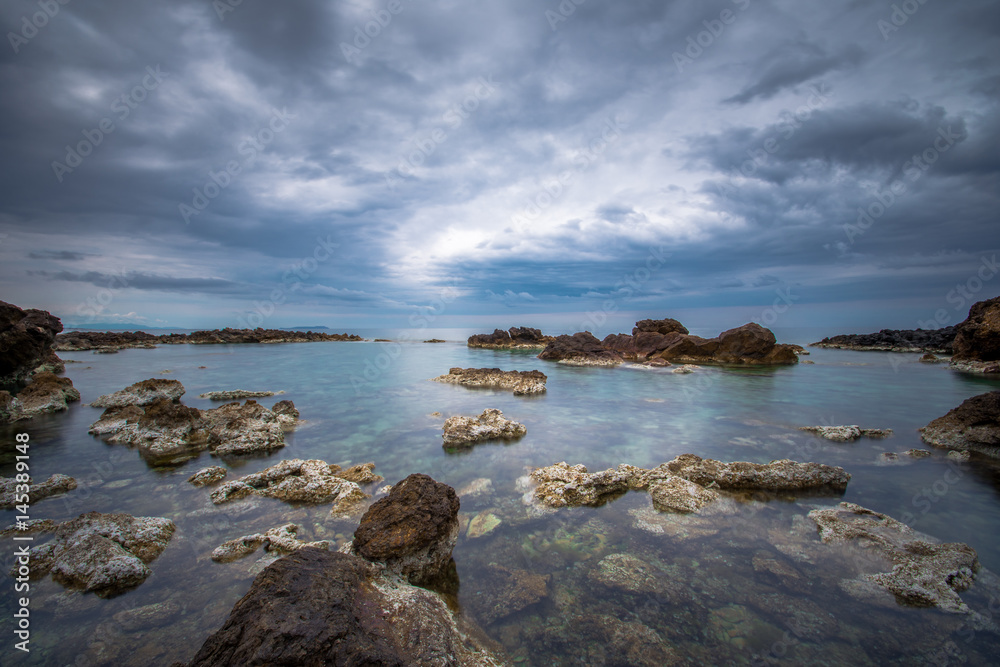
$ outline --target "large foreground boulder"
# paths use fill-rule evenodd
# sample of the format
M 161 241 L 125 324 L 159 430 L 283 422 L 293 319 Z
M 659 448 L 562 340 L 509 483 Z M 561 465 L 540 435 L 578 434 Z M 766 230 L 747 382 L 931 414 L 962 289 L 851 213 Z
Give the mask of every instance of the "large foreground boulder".
M 525 371 L 503 371 L 498 368 L 451 368 L 448 374 L 436 377 L 433 381 L 470 387 L 507 389 L 511 390 L 515 396 L 540 394 L 546 391 L 545 385 L 547 378 L 545 374 L 537 370 Z
M 934 420 L 919 430 L 924 441 L 936 447 L 960 451 L 975 451 L 994 458 L 1000 458 L 1000 391 L 993 391 L 969 398 L 945 415 Z
M 992 299 L 976 303 L 971 307 L 968 318 L 956 326 L 956 335 L 953 348 L 953 362 L 958 366 L 966 366 L 970 370 L 993 372 L 1000 370 L 995 362 L 1000 361 L 1000 296 Z
M 561 335 L 552 340 L 538 356 L 539 359 L 561 362 L 569 365 L 592 366 L 613 366 L 622 363 L 622 357 L 616 352 L 603 346 L 601 342 L 589 332 L 579 332 L 572 335 Z
M 0 300 L 0 389 L 15 392 L 25 385 L 32 372 L 46 361 L 51 353 L 56 334 L 63 330 L 61 321 L 47 312 L 35 309 L 23 310 L 12 304 Z
M 508 664 L 482 631 L 451 611 L 437 594 L 383 575 L 378 567 L 359 557 L 312 548 L 304 548 L 272 564 L 257 576 L 249 592 L 235 605 L 224 626 L 206 641 L 189 665 L 193 666 L 296 665 L 315 667 L 330 665 L 365 665 L 387 667 L 416 665 L 497 666 Z

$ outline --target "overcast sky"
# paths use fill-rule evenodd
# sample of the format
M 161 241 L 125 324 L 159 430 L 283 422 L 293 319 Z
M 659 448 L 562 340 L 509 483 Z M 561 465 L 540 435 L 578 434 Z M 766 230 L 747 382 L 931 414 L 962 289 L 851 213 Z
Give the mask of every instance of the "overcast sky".
M 752 319 L 776 326 L 819 325 L 850 331 L 961 321 L 972 301 L 1000 295 L 1000 278 L 990 267 L 1000 244 L 1000 2 L 985 0 L 678 1 L 534 0 L 282 0 L 5 1 L 0 8 L 5 43 L 0 46 L 0 300 L 50 310 L 68 323 L 109 322 L 178 327 L 329 325 L 333 328 L 550 324 L 549 329 L 618 330 L 635 316 L 684 316 L 689 326 L 736 325 Z

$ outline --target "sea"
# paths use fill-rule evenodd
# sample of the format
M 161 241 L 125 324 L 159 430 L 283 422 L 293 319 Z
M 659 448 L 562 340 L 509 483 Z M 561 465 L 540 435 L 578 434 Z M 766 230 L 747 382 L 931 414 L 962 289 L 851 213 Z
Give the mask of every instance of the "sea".
M 110 600 L 65 589 L 49 577 L 30 583 L 30 654 L 16 650 L 14 578 L 0 578 L 0 662 L 4 665 L 163 665 L 190 660 L 268 563 L 263 552 L 226 564 L 211 561 L 211 550 L 228 540 L 292 522 L 303 540 L 331 540 L 339 546 L 350 539 L 358 520 L 333 519 L 327 506 L 299 506 L 265 498 L 248 512 L 213 506 L 208 490 L 185 481 L 203 466 L 224 465 L 231 480 L 289 458 L 318 459 L 345 466 L 373 461 L 388 485 L 420 472 L 460 490 L 474 483 L 486 492 L 461 499 L 462 531 L 454 551 L 458 582 L 447 594 L 456 612 L 469 616 L 518 665 L 987 665 L 1000 663 L 1000 601 L 986 584 L 1000 568 L 1000 464 L 980 457 L 959 464 L 921 441 L 918 429 L 972 396 L 1000 388 L 1000 382 L 917 361 L 921 355 L 809 348 L 808 364 L 760 368 L 703 367 L 687 375 L 628 364 L 613 368 L 576 367 L 537 360 L 534 352 L 470 349 L 464 343 L 471 330 L 358 331 L 395 342 L 331 342 L 255 345 L 168 345 L 109 354 L 65 351 L 66 372 L 83 396 L 68 411 L 0 428 L 0 476 L 14 477 L 16 434 L 29 433 L 30 471 L 37 482 L 59 472 L 78 479 L 77 490 L 32 505 L 31 519 L 69 520 L 88 510 L 170 518 L 178 529 L 143 584 Z M 197 397 L 207 391 L 240 389 L 282 392 L 260 403 L 293 400 L 304 421 L 269 455 L 222 461 L 207 453 L 175 467 L 151 467 L 134 451 L 87 434 L 102 411 L 87 403 L 148 377 L 181 380 L 186 405 L 206 409 L 221 404 Z M 843 494 L 741 494 L 690 516 L 658 513 L 645 492 L 628 492 L 599 506 L 535 513 L 525 506 L 523 477 L 534 468 L 567 461 L 597 472 L 624 463 L 650 468 L 685 453 L 727 461 L 814 461 L 843 467 L 853 476 Z M 894 567 L 857 544 L 822 544 L 808 512 L 844 501 L 890 515 L 935 540 L 966 543 L 976 550 L 982 567 L 978 581 L 960 595 L 977 617 L 906 605 L 858 585 L 859 577 Z M 442 448 L 442 423 L 449 415 L 477 415 L 489 407 L 527 426 L 527 436 L 510 443 L 483 443 L 457 454 Z M 531 397 L 431 382 L 454 366 L 544 371 L 548 392 Z M 842 424 L 894 429 L 893 437 L 836 444 L 799 430 L 801 426 Z M 509 587 L 512 580 L 544 582 L 543 596 L 533 598 Z M 14 564 L 15 542 L 5 538 L 0 545 L 5 572 Z M 803 330 L 778 339 L 802 344 L 818 339 Z M 931 456 L 917 459 L 901 454 L 913 448 L 931 450 Z M 490 530 L 470 534 L 465 526 L 476 518 Z M 1 510 L 1 525 L 13 524 L 15 511 Z M 901 453 L 896 464 L 884 464 L 883 452 Z

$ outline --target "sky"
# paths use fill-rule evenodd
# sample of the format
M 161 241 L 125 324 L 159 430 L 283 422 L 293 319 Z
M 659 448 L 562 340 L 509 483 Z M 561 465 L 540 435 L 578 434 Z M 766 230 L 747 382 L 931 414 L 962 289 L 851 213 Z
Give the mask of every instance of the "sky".
M 113 323 L 131 327 L 328 326 L 332 328 L 537 326 L 554 331 L 620 332 L 645 317 L 679 317 L 690 327 L 728 328 L 753 320 L 772 327 L 813 326 L 843 332 L 955 325 L 973 302 L 1000 294 L 1000 5 L 989 0 L 833 0 L 816 4 L 788 1 L 422 0 L 143 0 L 7 0 L 0 8 L 5 43 L 0 46 L 0 300 L 51 311 L 68 326 Z

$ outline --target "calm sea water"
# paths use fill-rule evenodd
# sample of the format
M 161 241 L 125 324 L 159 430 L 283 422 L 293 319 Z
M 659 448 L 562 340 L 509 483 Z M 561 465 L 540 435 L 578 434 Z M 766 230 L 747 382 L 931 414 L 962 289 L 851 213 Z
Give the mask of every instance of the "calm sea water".
M 941 452 L 908 465 L 878 466 L 879 453 L 925 447 L 915 430 L 971 396 L 1000 387 L 998 383 L 917 362 L 918 356 L 813 349 L 808 366 L 744 370 L 706 367 L 691 376 L 636 368 L 577 368 L 539 361 L 530 354 L 467 349 L 463 332 L 423 331 L 414 338 L 446 337 L 447 344 L 327 343 L 225 346 L 171 346 L 106 355 L 66 352 L 67 371 L 86 402 L 150 376 L 178 379 L 187 387 L 184 403 L 203 409 L 214 405 L 197 394 L 222 389 L 283 390 L 285 394 L 262 402 L 292 399 L 306 421 L 270 456 L 229 463 L 230 478 L 262 469 L 284 458 L 318 458 L 343 465 L 372 461 L 389 484 L 420 471 L 459 489 L 478 477 L 493 480 L 493 495 L 463 501 L 463 519 L 490 510 L 502 523 L 479 539 L 462 534 L 454 552 L 460 580 L 457 602 L 465 614 L 483 620 L 495 565 L 549 577 L 547 599 L 482 626 L 519 665 L 654 664 L 665 644 L 680 661 L 705 664 L 997 664 L 1000 638 L 936 610 L 860 601 L 846 594 L 841 581 L 888 566 L 860 561 L 850 547 L 820 546 L 807 511 L 847 500 L 896 517 L 941 540 L 966 542 L 976 549 L 984 567 L 1000 573 L 1000 471 L 991 461 L 952 465 Z M 192 472 L 219 461 L 206 454 L 177 468 L 149 468 L 133 450 L 105 444 L 86 432 L 101 410 L 76 403 L 68 412 L 0 430 L 0 475 L 13 476 L 14 435 L 23 431 L 31 435 L 31 471 L 38 481 L 57 472 L 76 476 L 81 488 L 63 497 L 38 502 L 31 518 L 67 519 L 91 510 L 169 517 L 179 528 L 143 586 L 111 600 L 65 592 L 48 578 L 31 586 L 31 654 L 13 651 L 13 580 L 3 583 L 0 658 L 3 665 L 165 664 L 190 659 L 252 583 L 258 555 L 230 564 L 213 563 L 208 554 L 223 541 L 293 521 L 304 539 L 348 540 L 356 524 L 329 519 L 327 507 L 295 507 L 265 498 L 257 510 L 238 515 L 212 508 L 208 491 L 185 482 Z M 656 514 L 645 493 L 630 493 L 598 508 L 575 508 L 534 519 L 525 513 L 515 481 L 531 468 L 561 462 L 584 463 L 592 472 L 624 463 L 651 467 L 686 452 L 724 460 L 809 460 L 843 466 L 854 476 L 844 496 L 751 496 L 689 518 Z M 492 407 L 527 425 L 527 436 L 512 444 L 483 444 L 456 456 L 441 448 L 441 424 L 448 415 L 477 413 Z M 549 377 L 546 395 L 527 398 L 428 382 L 454 366 L 543 370 Z M 639 557 L 661 585 L 639 591 L 607 586 L 598 575 L 601 560 L 616 553 Z M 894 428 L 894 438 L 830 444 L 795 429 L 825 423 Z M 115 613 L 157 603 L 164 612 L 141 627 L 116 623 Z M 971 607 L 1000 619 L 1000 603 L 977 585 L 962 595 Z M 8 539 L 0 547 L 7 569 L 14 547 Z M 0 521 L 10 525 L 15 512 L 3 512 Z

